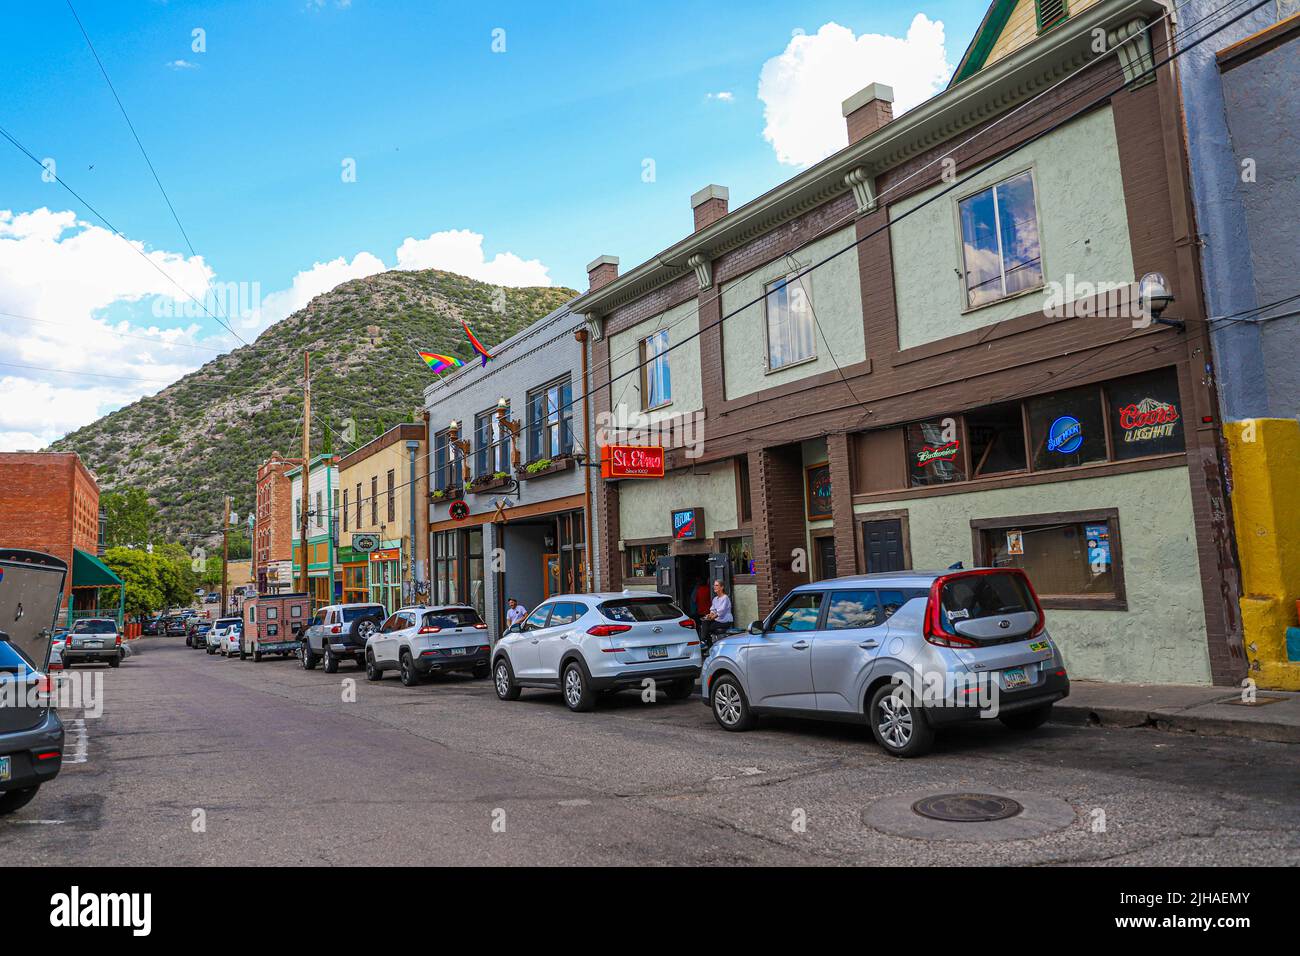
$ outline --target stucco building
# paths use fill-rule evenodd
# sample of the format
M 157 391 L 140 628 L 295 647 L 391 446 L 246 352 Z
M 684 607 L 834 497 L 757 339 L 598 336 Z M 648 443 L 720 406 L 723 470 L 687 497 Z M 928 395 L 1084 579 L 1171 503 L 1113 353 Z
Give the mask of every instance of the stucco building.
M 861 572 L 987 564 L 1024 567 L 1035 582 L 1074 677 L 1129 682 L 1235 683 L 1246 669 L 1233 601 L 1238 585 L 1222 466 L 1217 396 L 1206 368 L 1209 346 L 1191 222 L 1176 73 L 1169 63 L 1167 6 L 1151 0 L 1050 4 L 995 2 L 947 90 L 895 119 L 890 89 L 876 83 L 844 102 L 847 147 L 735 210 L 726 189 L 710 185 L 692 197 L 695 231 L 622 275 L 612 256 L 592 263 L 589 291 L 570 304 L 593 331 L 593 401 L 602 418 L 601 445 L 666 450 L 664 478 L 609 467 L 596 492 L 601 588 L 659 588 L 683 599 L 703 575 L 729 580 L 740 624 L 769 613 L 798 582 Z M 1163 323 L 1139 302 L 1137 283 L 1156 273 L 1176 302 Z

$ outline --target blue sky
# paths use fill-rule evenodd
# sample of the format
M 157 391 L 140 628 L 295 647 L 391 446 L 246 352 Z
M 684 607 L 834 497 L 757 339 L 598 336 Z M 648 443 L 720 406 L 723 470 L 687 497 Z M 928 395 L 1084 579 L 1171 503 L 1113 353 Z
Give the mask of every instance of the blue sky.
M 913 55 L 905 43 L 917 15 L 942 23 L 947 66 L 955 65 L 984 11 L 979 3 L 772 2 L 722 3 L 446 3 L 403 0 L 200 2 L 149 0 L 73 0 L 203 263 L 195 264 L 64 1 L 9 6 L 0 40 L 0 124 L 39 157 L 54 158 L 59 175 L 175 275 L 203 273 L 219 281 L 258 282 L 264 295 L 291 288 L 296 276 L 342 257 L 337 277 L 397 265 L 399 245 L 453 229 L 480 235 L 486 276 L 585 287 L 585 264 L 600 254 L 618 255 L 627 269 L 690 231 L 689 194 L 711 181 L 729 186 L 733 208 L 798 172 L 789 152 L 816 137 L 797 127 L 816 103 L 839 135 L 838 99 L 873 80 L 900 90 L 938 89 L 932 45 Z M 0 238 L 38 238 L 60 267 L 33 271 L 23 257 L 39 253 L 0 241 L 0 311 L 43 317 L 48 324 L 111 321 L 121 342 L 127 334 L 189 344 L 142 360 L 165 379 L 200 364 L 228 342 L 210 319 L 168 322 L 148 305 L 160 290 L 126 284 L 63 299 L 48 287 L 68 267 L 92 274 L 65 247 L 82 227 L 20 230 L 11 222 Z M 44 208 L 99 226 L 98 220 L 10 145 L 0 140 L 0 208 L 17 216 Z M 5 363 L 71 367 L 52 341 L 21 343 L 38 332 L 9 320 L 0 329 L 17 337 L 0 355 Z M 0 410 L 0 447 L 26 447 L 84 421 L 12 421 Z M 764 65 L 788 52 L 796 29 L 822 38 L 786 64 L 815 78 L 773 82 L 766 103 L 759 95 Z M 876 64 L 867 43 L 851 56 L 822 29 L 829 23 L 845 28 L 838 38 L 876 34 L 899 39 Z M 97 393 L 81 414 L 86 420 L 158 386 Z M 442 264 L 444 242 L 412 247 L 411 265 Z M 0 373 L 65 390 L 68 378 L 2 367 Z M 773 108 L 790 118 L 785 134 L 764 137 Z M 302 295 L 327 286 L 334 273 L 301 282 Z M 471 255 L 476 241 L 461 235 L 449 244 Z M 356 182 L 342 182 L 342 163 L 355 159 Z M 205 31 L 206 51 L 192 50 L 195 28 Z M 505 52 L 493 52 L 494 30 L 504 30 Z M 654 182 L 644 182 L 645 160 L 654 160 Z M 285 295 L 281 308 L 302 304 Z

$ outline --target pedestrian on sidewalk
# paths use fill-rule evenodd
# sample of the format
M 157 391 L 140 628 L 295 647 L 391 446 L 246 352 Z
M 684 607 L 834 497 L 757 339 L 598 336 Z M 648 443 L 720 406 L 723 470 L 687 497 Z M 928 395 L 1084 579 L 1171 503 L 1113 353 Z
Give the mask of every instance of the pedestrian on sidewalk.
M 713 581 L 713 591 L 714 595 L 706 619 L 707 640 L 705 642 L 705 651 L 717 639 L 725 636 L 734 622 L 731 599 L 727 594 L 722 579 Z

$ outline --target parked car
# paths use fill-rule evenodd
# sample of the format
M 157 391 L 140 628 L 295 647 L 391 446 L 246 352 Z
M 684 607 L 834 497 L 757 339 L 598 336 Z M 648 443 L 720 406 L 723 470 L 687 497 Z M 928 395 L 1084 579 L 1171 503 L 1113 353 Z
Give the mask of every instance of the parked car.
M 490 645 L 486 625 L 475 608 L 461 605 L 447 606 L 420 605 L 398 609 L 367 642 L 365 661 L 367 680 L 379 681 L 386 670 L 397 670 L 404 685 L 415 686 L 426 676 L 436 673 L 471 672 L 475 678 L 487 678 L 490 673 Z
M 494 686 L 500 700 L 516 700 L 524 687 L 560 689 L 566 705 L 573 711 L 590 711 L 599 692 L 641 686 L 650 678 L 673 700 L 690 697 L 702 663 L 700 644 L 694 622 L 665 594 L 620 592 L 553 596 L 537 607 L 522 623 L 508 628 L 495 648 L 492 659 Z
M 222 637 L 219 650 L 222 655 L 228 658 L 240 655 L 243 636 L 243 625 L 241 621 L 233 626 L 227 627 Z
M 224 617 L 216 620 L 207 634 L 205 644 L 207 652 L 210 656 L 222 650 L 222 645 L 228 630 L 240 624 L 240 617 Z
M 65 669 L 70 669 L 74 664 L 89 663 L 105 663 L 114 668 L 118 667 L 124 657 L 121 634 L 115 620 L 108 618 L 88 618 L 75 621 L 65 638 L 62 660 Z
M 165 627 L 165 636 L 183 636 L 185 633 L 186 619 L 179 615 L 167 617 Z
M 205 639 L 207 631 L 211 628 L 210 622 L 194 617 L 187 620 L 185 643 L 187 647 L 205 647 Z
M 356 603 L 325 606 L 319 610 L 301 634 L 299 657 L 303 668 L 310 670 L 323 660 L 325 673 L 336 673 L 340 660 L 351 659 L 360 667 L 364 667 L 367 641 L 382 625 L 388 615 L 385 606 L 377 603 Z
M 219 602 L 220 598 L 219 593 L 213 592 L 206 594 L 203 600 L 205 604 L 215 604 Z
M 1049 719 L 1053 704 L 1069 694 L 1069 682 L 1060 652 L 1046 631 L 1045 615 L 1027 576 L 1021 570 L 981 568 L 951 572 L 898 572 L 833 579 L 795 588 L 764 621 L 755 621 L 747 632 L 715 643 L 705 663 L 702 693 L 720 727 L 730 731 L 748 730 L 764 713 L 868 723 L 877 742 L 887 753 L 902 757 L 920 756 L 931 747 L 937 728 L 994 713 L 1007 727 L 1032 730 Z
M 0 549 L 0 690 L 12 704 L 0 707 L 0 817 L 18 811 L 35 797 L 40 787 L 51 781 L 60 772 L 64 740 L 64 728 L 49 699 L 49 678 L 46 672 L 53 649 L 53 622 L 58 610 L 67 573 L 67 563 L 49 555 L 17 549 Z
M 165 623 L 163 617 L 155 617 L 145 619 L 142 625 L 142 636 L 157 636 L 164 631 Z

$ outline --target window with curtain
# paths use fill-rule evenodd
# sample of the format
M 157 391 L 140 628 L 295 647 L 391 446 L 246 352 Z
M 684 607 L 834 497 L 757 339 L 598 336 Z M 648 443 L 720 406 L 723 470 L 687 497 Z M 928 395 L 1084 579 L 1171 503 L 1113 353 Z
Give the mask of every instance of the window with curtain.
M 769 371 L 812 358 L 815 354 L 814 318 L 807 291 L 812 277 L 793 274 L 766 285 L 765 304 Z
M 661 329 L 642 340 L 640 349 L 641 363 L 641 393 L 643 410 L 649 410 L 667 404 L 672 401 L 669 359 L 669 329 Z

